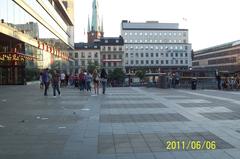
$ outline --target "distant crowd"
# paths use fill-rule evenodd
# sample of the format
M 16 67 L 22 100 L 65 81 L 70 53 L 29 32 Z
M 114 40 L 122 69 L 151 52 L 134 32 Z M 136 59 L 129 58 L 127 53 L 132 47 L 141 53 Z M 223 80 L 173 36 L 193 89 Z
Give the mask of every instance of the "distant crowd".
M 234 75 L 229 77 L 230 76 L 225 76 L 221 77 L 221 76 L 217 74 L 216 77 L 216 78 L 218 85 L 218 89 L 221 90 L 221 89 L 225 90 L 229 89 L 232 90 L 236 89 L 236 90 L 240 89 L 240 75 L 238 74 Z
M 69 75 L 64 73 L 65 72 L 60 72 L 56 70 L 51 70 L 47 69 L 40 73 L 40 79 L 39 77 L 40 83 L 40 88 L 45 90 L 44 91 L 44 96 L 48 96 L 48 90 L 51 83 L 53 90 L 53 96 L 56 97 L 56 91 L 60 97 L 61 96 L 60 87 L 66 87 L 66 86 L 79 88 L 82 92 L 86 91 L 91 92 L 92 90 L 92 86 L 93 84 L 95 94 L 99 94 L 99 87 L 101 83 L 102 89 L 102 93 L 105 94 L 107 83 L 107 76 L 108 76 L 104 68 L 101 70 L 100 75 L 97 70 L 96 68 L 91 74 L 90 72 L 86 70 L 80 70 L 82 71 L 78 74 L 73 74 Z

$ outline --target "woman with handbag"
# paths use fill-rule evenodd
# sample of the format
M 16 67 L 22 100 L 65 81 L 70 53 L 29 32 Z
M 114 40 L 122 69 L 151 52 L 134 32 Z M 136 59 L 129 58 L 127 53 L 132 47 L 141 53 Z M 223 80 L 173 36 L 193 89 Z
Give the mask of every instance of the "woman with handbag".
M 99 94 L 99 79 L 100 81 L 99 76 L 96 68 L 93 72 L 92 76 L 93 78 L 94 88 L 95 94 Z

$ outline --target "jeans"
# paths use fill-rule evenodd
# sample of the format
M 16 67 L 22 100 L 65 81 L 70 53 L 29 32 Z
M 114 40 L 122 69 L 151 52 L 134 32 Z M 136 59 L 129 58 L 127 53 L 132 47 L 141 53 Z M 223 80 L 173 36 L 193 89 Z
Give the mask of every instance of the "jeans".
M 53 95 L 56 96 L 56 89 L 59 95 L 60 95 L 59 83 L 53 83 Z
M 91 91 L 91 81 L 87 81 L 87 82 L 86 85 L 87 83 L 86 89 L 87 87 L 87 91 Z
M 105 94 L 107 81 L 105 81 L 103 80 L 102 82 L 103 94 Z
M 47 91 L 49 86 L 49 82 L 44 82 L 44 96 L 47 96 Z

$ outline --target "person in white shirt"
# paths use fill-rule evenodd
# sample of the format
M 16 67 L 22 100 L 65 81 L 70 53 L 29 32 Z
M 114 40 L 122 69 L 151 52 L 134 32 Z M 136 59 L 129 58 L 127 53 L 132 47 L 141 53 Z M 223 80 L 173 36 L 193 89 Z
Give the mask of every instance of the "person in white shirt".
M 65 73 L 62 72 L 60 76 L 61 82 L 61 86 L 65 86 Z

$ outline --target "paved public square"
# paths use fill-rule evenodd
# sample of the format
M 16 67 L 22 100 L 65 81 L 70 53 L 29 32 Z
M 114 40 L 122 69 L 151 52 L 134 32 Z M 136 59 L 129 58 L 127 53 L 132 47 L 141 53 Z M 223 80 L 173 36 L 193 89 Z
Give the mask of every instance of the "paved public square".
M 190 90 L 128 87 L 124 88 L 108 88 L 105 96 L 101 94 L 97 96 L 90 93 L 80 93 L 79 89 L 69 88 L 62 88 L 62 96 L 53 99 L 51 88 L 48 97 L 44 97 L 38 85 L 33 84 L 26 86 L 0 86 L 0 159 L 240 159 L 240 92 L 236 91 L 200 90 L 194 91 Z

